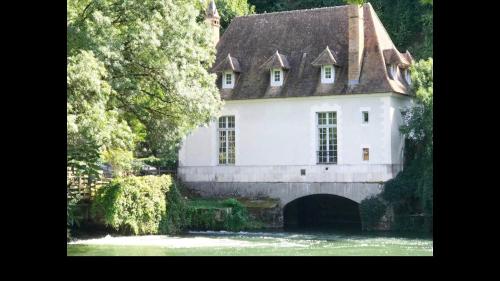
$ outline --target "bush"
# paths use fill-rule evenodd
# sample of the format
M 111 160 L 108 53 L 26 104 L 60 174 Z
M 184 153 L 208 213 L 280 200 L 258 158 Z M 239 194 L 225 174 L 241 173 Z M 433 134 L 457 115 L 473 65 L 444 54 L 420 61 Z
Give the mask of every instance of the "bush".
M 92 206 L 92 215 L 97 221 L 102 220 L 106 225 L 110 226 L 119 231 L 136 235 L 141 234 L 155 234 L 159 233 L 161 225 L 166 218 L 167 206 L 166 194 L 170 189 L 172 185 L 172 181 L 171 177 L 167 175 L 161 176 L 150 176 L 138 177 L 134 176 L 115 179 L 107 185 L 98 190 L 95 200 Z
M 71 228 L 75 227 L 80 225 L 80 222 L 82 218 L 81 214 L 78 211 L 77 205 L 81 199 L 80 196 L 74 196 L 67 200 L 67 239 L 69 240 L 71 237 Z
M 218 230 L 239 231 L 245 229 L 251 229 L 261 225 L 256 222 L 250 220 L 246 207 L 234 198 L 230 198 L 223 201 L 208 199 L 200 199 L 189 201 L 190 205 L 186 211 L 189 218 L 189 229 L 198 230 Z
M 246 207 L 234 198 L 230 198 L 222 202 L 223 206 L 232 208 L 228 216 L 224 222 L 224 227 L 231 231 L 239 231 L 247 228 L 247 225 L 249 221 L 248 213 Z
M 188 208 L 186 200 L 182 196 L 180 190 L 180 186 L 174 182 L 171 187 L 166 196 L 167 204 L 167 214 L 161 223 L 160 228 L 160 233 L 165 234 L 176 234 L 180 232 L 186 228 L 190 223 L 190 216 L 186 213 L 188 212 Z
M 371 230 L 375 228 L 378 224 L 385 213 L 387 208 L 385 204 L 380 200 L 378 196 L 373 196 L 361 201 L 359 206 L 362 223 L 364 230 Z

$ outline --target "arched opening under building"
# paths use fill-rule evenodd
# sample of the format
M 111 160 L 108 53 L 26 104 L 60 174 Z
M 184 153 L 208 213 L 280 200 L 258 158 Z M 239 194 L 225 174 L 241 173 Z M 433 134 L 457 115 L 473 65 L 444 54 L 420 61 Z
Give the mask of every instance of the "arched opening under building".
M 284 206 L 284 226 L 285 230 L 330 230 L 353 231 L 361 231 L 361 222 L 358 203 L 344 197 L 328 194 L 316 194 L 301 197 L 290 202 Z

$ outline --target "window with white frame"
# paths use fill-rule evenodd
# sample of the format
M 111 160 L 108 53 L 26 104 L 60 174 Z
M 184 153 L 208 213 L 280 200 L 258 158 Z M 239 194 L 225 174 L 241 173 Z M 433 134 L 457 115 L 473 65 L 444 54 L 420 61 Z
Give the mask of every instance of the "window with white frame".
M 321 83 L 325 84 L 329 84 L 334 83 L 335 77 L 335 70 L 333 66 L 334 65 L 323 65 L 321 69 Z
M 282 69 L 272 69 L 270 73 L 271 73 L 271 78 L 270 76 L 271 82 L 271 86 L 281 86 L 283 83 L 283 73 Z
M 219 118 L 218 126 L 219 152 L 219 164 L 235 164 L 235 116 L 223 116 Z
M 232 72 L 224 72 L 222 78 L 223 76 L 222 83 L 222 88 L 234 88 L 234 73 Z
M 369 122 L 369 112 L 367 111 L 362 111 L 362 123 L 364 124 L 368 124 Z
M 317 115 L 318 142 L 317 161 L 318 164 L 337 164 L 337 131 L 336 112 L 318 112 Z
M 410 71 L 409 69 L 405 69 L 405 79 L 408 85 L 411 85 L 411 78 Z
M 394 80 L 398 77 L 397 76 L 398 66 L 395 64 L 391 64 L 389 67 L 390 75 L 391 77 L 390 78 Z

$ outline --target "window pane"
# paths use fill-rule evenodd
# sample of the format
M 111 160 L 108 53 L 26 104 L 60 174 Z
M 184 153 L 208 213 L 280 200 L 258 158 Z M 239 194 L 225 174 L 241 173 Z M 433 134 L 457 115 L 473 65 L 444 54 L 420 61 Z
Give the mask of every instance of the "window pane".
M 274 76 L 275 82 L 279 82 L 280 80 L 280 71 L 276 70 L 274 73 Z
M 219 120 L 219 128 L 225 128 L 226 126 L 226 117 L 220 117 Z
M 227 75 L 226 73 L 226 84 L 231 84 L 232 82 L 231 83 L 232 77 L 232 75 L 228 73 Z
M 229 131 L 228 138 L 228 163 L 233 164 L 235 163 L 235 131 Z
M 335 125 L 336 125 L 336 112 L 317 112 L 318 122 L 318 140 L 317 159 L 318 163 L 336 163 L 337 159 L 337 133 Z
M 235 162 L 235 116 L 224 116 L 219 118 L 219 164 L 234 164 Z

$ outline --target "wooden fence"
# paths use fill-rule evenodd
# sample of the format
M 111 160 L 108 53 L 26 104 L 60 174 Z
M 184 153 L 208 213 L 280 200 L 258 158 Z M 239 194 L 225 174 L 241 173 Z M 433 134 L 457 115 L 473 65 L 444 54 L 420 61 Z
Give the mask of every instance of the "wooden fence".
M 101 170 L 98 172 L 100 176 L 96 177 L 90 177 L 87 175 L 77 175 L 69 166 L 67 169 L 67 189 L 68 198 L 73 198 L 78 195 L 81 199 L 88 200 L 92 200 L 94 197 L 98 189 L 111 181 L 111 175 L 105 173 Z M 171 175 L 174 179 L 176 176 L 176 171 L 167 169 L 157 169 L 157 170 L 145 172 L 141 173 L 142 176 L 147 175 Z
M 68 167 L 67 172 L 67 194 L 68 198 L 73 198 L 77 196 L 84 200 L 91 200 L 95 195 L 97 190 L 102 186 L 108 183 L 111 179 L 104 176 L 102 171 L 99 171 L 99 177 L 97 178 L 86 175 L 78 175 Z

